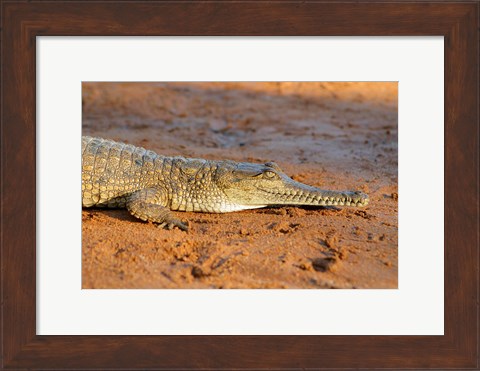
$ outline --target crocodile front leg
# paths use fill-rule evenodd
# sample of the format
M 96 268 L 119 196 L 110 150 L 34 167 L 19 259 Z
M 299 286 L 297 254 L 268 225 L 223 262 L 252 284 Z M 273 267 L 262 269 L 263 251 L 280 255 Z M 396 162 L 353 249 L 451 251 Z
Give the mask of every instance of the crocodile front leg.
M 162 190 L 155 188 L 147 188 L 135 192 L 130 195 L 127 200 L 126 205 L 127 210 L 134 216 L 145 221 L 150 221 L 155 223 L 159 223 L 159 227 L 170 229 L 174 228 L 175 226 L 184 231 L 188 231 L 188 226 L 173 216 L 169 209 L 165 207 L 166 205 L 165 198 Z

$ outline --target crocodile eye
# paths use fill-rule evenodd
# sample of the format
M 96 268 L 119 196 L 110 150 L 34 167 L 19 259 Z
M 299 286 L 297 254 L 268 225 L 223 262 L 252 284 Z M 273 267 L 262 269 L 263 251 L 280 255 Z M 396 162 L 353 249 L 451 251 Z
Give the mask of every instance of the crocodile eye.
M 276 175 L 276 173 L 272 171 L 266 171 L 263 173 L 266 178 L 274 178 Z

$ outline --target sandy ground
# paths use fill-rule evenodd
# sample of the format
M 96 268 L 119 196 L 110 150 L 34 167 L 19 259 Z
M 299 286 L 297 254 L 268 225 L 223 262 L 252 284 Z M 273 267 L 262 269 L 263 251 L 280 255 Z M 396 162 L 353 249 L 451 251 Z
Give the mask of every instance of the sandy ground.
M 257 162 L 275 161 L 294 179 L 320 188 L 339 190 L 360 190 L 369 194 L 371 203 L 365 208 L 286 207 L 261 209 L 224 214 L 178 213 L 181 219 L 189 220 L 190 232 L 164 230 L 137 220 L 124 210 L 82 209 L 82 288 L 398 288 L 398 206 L 397 83 L 83 83 L 83 134 L 113 139 L 144 147 L 165 155 Z

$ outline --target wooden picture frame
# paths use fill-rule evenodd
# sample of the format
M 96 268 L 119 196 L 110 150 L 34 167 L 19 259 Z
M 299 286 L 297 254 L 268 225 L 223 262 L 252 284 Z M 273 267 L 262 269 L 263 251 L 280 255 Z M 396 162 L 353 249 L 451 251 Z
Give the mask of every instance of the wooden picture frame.
M 353 368 L 478 368 L 479 176 L 479 1 L 451 2 L 422 1 L 418 2 L 280 2 L 168 1 L 136 2 L 86 1 L 30 2 L 2 1 L 1 110 L 1 303 L 2 369 L 173 369 L 212 368 L 216 369 Z M 37 336 L 36 330 L 36 36 L 77 36 L 221 35 L 262 36 L 288 35 L 355 36 L 407 36 L 444 35 L 445 41 L 445 336 Z

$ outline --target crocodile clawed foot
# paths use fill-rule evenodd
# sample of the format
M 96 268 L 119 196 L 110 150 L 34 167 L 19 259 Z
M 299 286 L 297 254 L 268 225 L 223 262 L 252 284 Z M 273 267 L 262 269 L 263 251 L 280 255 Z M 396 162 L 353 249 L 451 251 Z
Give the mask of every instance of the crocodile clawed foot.
M 163 228 L 168 230 L 172 230 L 174 227 L 178 227 L 179 229 L 183 231 L 188 232 L 188 223 L 187 221 L 183 222 L 177 219 L 173 219 L 166 221 L 157 225 L 158 228 Z

